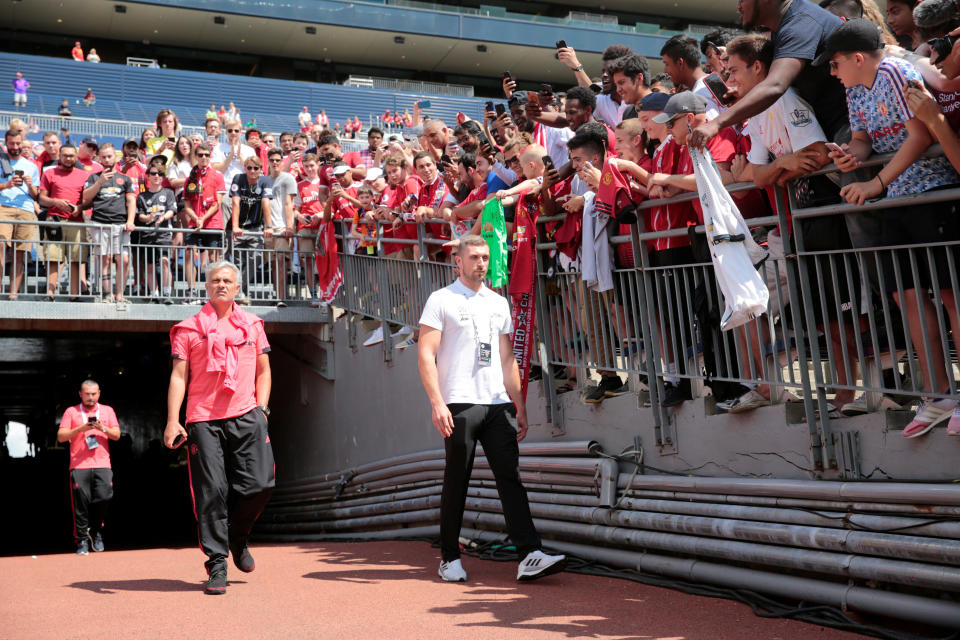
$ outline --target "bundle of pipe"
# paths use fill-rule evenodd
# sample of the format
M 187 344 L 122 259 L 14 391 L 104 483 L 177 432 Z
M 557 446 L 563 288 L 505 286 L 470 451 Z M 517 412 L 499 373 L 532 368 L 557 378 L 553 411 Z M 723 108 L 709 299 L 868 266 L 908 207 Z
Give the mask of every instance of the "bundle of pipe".
M 584 443 L 551 457 L 550 444 L 522 451 L 521 467 L 535 521 L 548 547 L 602 562 L 690 580 L 754 589 L 763 592 L 960 628 L 960 518 L 960 487 L 945 484 L 802 481 L 767 479 L 713 478 L 619 474 L 614 460 L 585 457 L 600 450 L 595 443 Z M 261 521 L 260 538 L 280 541 L 402 538 L 438 535 L 442 451 L 415 453 L 286 487 Z M 503 539 L 505 527 L 492 475 L 479 456 L 468 496 L 465 528 Z M 915 592 L 934 593 L 939 601 Z M 609 492 L 610 485 L 617 486 L 623 493 Z M 905 588 L 915 595 L 896 593 Z

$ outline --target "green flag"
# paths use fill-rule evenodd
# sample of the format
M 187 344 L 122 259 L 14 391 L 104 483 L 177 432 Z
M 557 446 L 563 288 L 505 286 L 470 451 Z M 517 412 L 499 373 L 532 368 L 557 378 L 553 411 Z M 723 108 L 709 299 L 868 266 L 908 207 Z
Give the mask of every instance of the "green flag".
M 489 246 L 490 256 L 488 276 L 494 289 L 507 285 L 508 275 L 506 238 L 506 227 L 503 209 L 500 199 L 495 198 L 486 203 L 481 214 L 481 234 Z

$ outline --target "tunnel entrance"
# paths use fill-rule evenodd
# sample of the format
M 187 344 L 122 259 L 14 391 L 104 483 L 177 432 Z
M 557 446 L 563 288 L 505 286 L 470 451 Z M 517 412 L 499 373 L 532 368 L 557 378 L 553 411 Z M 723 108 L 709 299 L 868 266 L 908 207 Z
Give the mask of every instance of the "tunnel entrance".
M 4 526 L 0 528 L 0 555 L 13 555 L 61 552 L 73 550 L 73 530 L 68 471 L 69 443 L 57 444 L 56 433 L 63 410 L 79 402 L 78 391 L 83 379 L 95 379 L 101 386 L 101 402 L 114 407 L 124 435 L 110 446 L 115 492 L 104 531 L 107 549 L 196 545 L 196 529 L 188 483 L 185 450 L 169 451 L 160 444 L 166 417 L 166 394 L 169 375 L 169 341 L 167 333 L 23 332 L 0 332 L 0 387 L 3 397 L 0 415 L 4 438 L 0 451 L 0 479 L 4 487 Z

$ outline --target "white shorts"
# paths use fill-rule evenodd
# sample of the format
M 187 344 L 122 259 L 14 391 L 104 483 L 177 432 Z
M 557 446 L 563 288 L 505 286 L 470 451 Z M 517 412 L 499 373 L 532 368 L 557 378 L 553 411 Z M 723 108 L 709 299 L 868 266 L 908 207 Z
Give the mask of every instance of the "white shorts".
M 107 255 L 130 254 L 130 232 L 124 231 L 124 224 L 114 224 L 109 225 L 90 227 L 91 240 L 93 244 L 94 255 Z

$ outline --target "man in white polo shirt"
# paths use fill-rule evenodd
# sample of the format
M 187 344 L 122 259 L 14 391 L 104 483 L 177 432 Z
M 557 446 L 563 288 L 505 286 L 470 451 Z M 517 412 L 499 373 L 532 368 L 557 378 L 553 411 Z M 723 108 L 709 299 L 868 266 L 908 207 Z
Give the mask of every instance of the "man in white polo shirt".
M 462 237 L 455 259 L 461 275 L 454 283 L 431 294 L 420 319 L 419 366 L 422 381 L 431 404 L 433 424 L 444 438 L 446 461 L 441 502 L 441 561 L 439 574 L 443 581 L 463 582 L 467 577 L 460 560 L 459 537 L 476 444 L 480 442 L 496 481 L 510 537 L 522 558 L 516 578 L 521 581 L 537 579 L 561 571 L 566 565 L 565 555 L 546 555 L 540 549 L 540 539 L 533 522 L 526 493 L 519 476 L 519 441 L 525 437 L 528 425 L 517 363 L 512 353 L 510 309 L 506 299 L 486 287 L 483 282 L 489 265 L 489 249 L 485 240 L 476 234 Z

